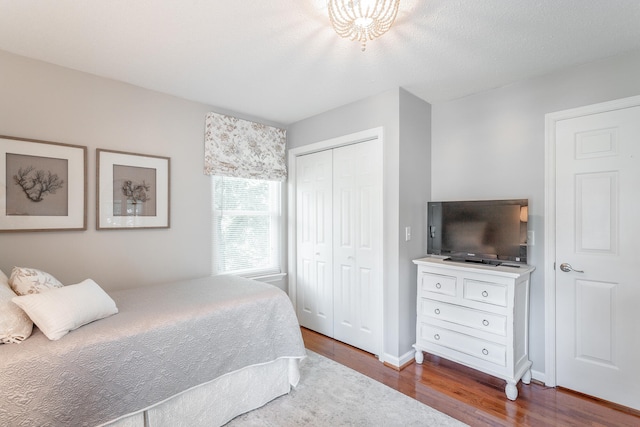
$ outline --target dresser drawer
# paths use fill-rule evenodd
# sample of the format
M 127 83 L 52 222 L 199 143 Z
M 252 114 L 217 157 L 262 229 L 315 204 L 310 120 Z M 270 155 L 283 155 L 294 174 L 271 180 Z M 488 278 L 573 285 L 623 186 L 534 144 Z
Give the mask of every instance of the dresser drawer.
M 419 335 L 422 340 L 458 351 L 495 364 L 501 366 L 506 366 L 506 347 L 502 345 L 486 341 L 463 334 L 437 327 L 424 323 L 420 325 Z
M 463 298 L 468 300 L 477 301 L 489 304 L 507 307 L 507 286 L 497 283 L 478 281 L 468 279 L 464 281 L 463 290 Z
M 423 294 L 433 293 L 454 296 L 456 295 L 456 276 L 451 276 L 443 275 L 424 272 L 419 270 L 418 275 L 419 286 L 418 291 Z
M 506 317 L 498 314 L 494 314 L 433 300 L 421 298 L 419 316 L 427 316 L 432 318 L 457 324 L 488 332 L 502 336 L 506 336 L 506 327 L 507 321 Z

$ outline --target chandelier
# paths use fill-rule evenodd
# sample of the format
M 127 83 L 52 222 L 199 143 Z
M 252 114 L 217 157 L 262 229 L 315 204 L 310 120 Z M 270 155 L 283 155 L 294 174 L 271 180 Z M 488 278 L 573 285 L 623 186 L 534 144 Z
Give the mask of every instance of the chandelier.
M 392 25 L 396 17 L 400 0 L 328 0 L 328 11 L 330 20 L 334 29 L 339 36 L 361 42 L 361 50 L 365 51 L 367 41 L 379 37 L 388 31 Z

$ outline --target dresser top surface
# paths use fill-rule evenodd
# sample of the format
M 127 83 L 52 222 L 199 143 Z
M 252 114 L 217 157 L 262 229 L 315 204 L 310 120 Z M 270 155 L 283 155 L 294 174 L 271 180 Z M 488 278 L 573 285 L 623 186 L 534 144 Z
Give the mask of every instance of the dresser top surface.
M 453 261 L 439 256 L 428 256 L 423 258 L 412 260 L 417 265 L 423 265 L 435 267 L 440 267 L 454 270 L 465 271 L 472 271 L 482 273 L 496 274 L 511 277 L 518 277 L 530 273 L 535 270 L 534 266 L 523 264 L 519 264 L 506 262 L 501 265 L 496 265 L 468 262 Z

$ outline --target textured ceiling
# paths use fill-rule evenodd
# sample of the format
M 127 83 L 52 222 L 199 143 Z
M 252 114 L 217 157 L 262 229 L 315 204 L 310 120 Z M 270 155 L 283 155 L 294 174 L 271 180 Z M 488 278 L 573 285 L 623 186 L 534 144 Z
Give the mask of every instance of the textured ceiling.
M 285 125 L 348 103 L 400 86 L 429 102 L 449 100 L 559 69 L 640 48 L 640 0 L 401 0 L 396 25 L 381 38 L 369 43 L 366 52 L 361 52 L 358 43 L 339 38 L 329 26 L 324 0 L 0 0 L 0 50 L 6 51 L 185 98 Z

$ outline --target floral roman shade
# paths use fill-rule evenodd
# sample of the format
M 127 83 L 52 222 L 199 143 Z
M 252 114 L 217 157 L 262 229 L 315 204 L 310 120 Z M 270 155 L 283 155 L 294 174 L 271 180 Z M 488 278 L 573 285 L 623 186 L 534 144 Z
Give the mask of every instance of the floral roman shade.
M 286 165 L 286 130 L 248 121 L 217 113 L 208 113 L 206 117 L 205 134 L 205 158 L 204 173 L 208 175 L 283 181 L 287 178 Z

